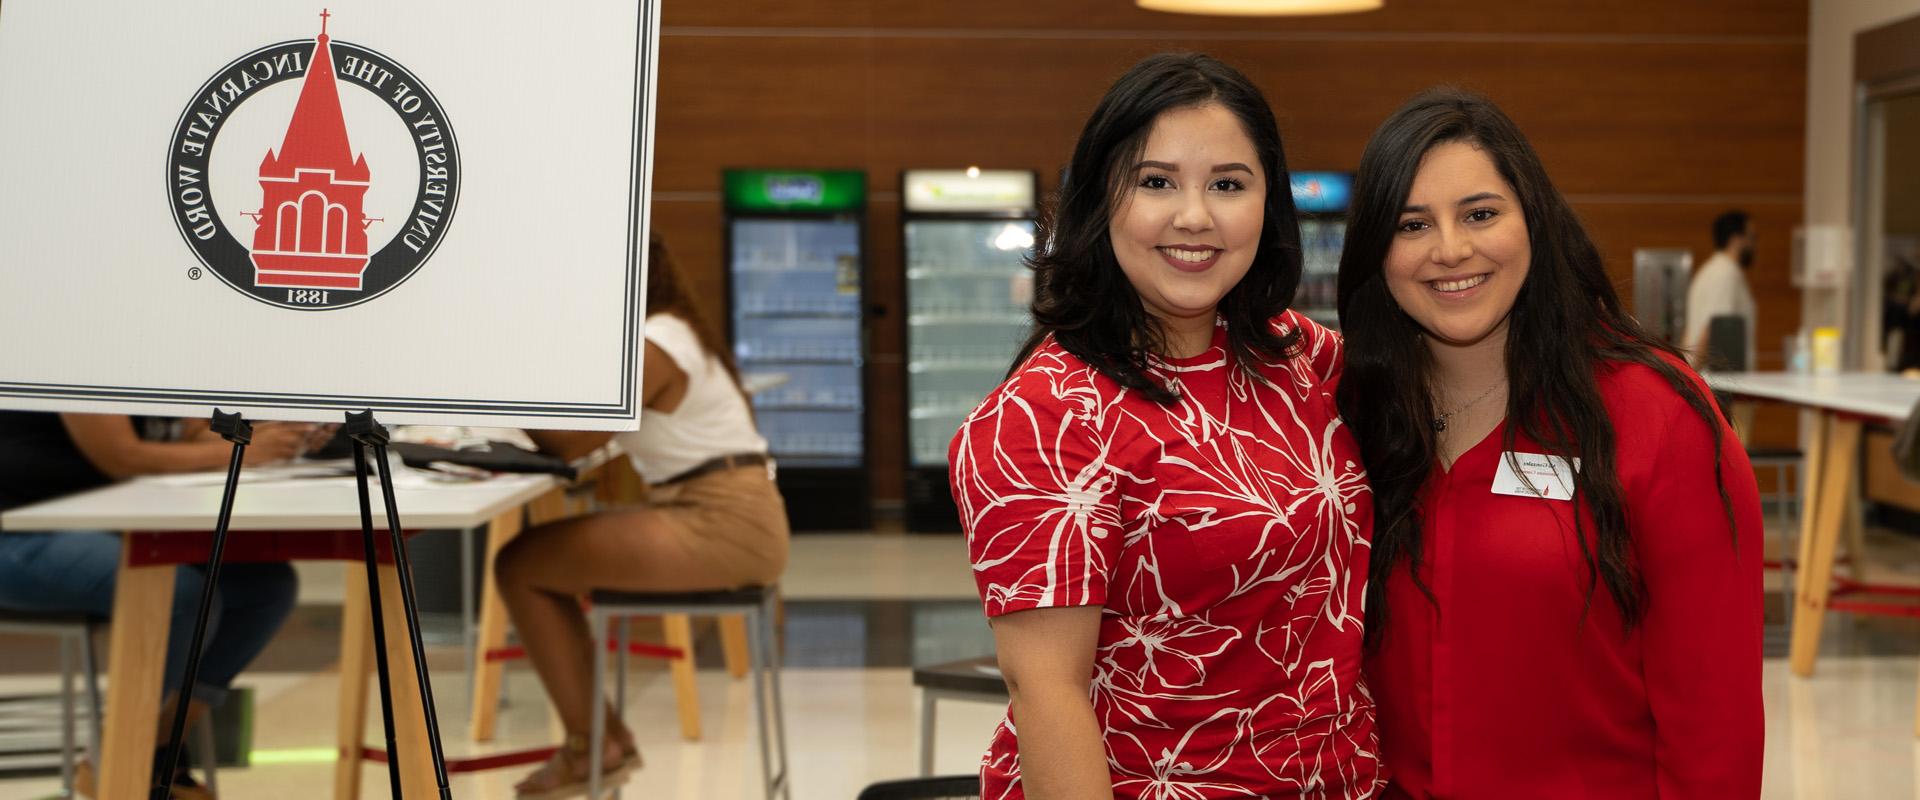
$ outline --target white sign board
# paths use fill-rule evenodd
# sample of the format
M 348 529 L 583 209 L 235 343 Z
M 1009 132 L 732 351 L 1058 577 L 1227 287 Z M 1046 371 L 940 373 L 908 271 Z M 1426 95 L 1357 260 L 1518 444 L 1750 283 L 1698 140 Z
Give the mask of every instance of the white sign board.
M 348 0 L 130 3 L 113 0 L 3 0 L 0 8 L 0 336 L 0 407 L 201 416 L 215 406 L 253 418 L 337 421 L 344 410 L 374 409 L 379 421 L 616 430 L 637 425 L 658 29 L 656 0 L 591 1 L 539 4 L 490 0 Z

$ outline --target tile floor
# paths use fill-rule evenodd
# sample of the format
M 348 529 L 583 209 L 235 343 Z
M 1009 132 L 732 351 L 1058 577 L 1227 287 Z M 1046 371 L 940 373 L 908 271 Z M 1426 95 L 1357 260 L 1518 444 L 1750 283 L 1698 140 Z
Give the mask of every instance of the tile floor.
M 855 535 L 797 537 L 789 580 L 787 701 L 796 800 L 850 800 L 870 781 L 910 775 L 916 768 L 919 700 L 907 667 L 973 655 L 992 646 L 975 607 L 958 537 Z M 1916 680 L 1920 678 L 1920 620 L 1836 617 L 1829 621 L 1819 674 L 1804 681 L 1787 674 L 1782 630 L 1771 627 L 1765 680 L 1768 726 L 1765 798 L 1804 800 L 1920 797 L 1920 740 L 1915 737 Z M 271 664 L 242 680 L 256 691 L 255 766 L 221 772 L 223 797 L 297 799 L 330 797 L 333 694 L 337 679 L 326 659 L 339 611 L 326 600 L 337 596 L 338 568 L 305 569 L 307 607 L 269 653 Z M 652 798 L 755 798 L 757 762 L 748 685 L 721 672 L 710 638 L 703 640 L 701 685 L 706 738 L 695 744 L 679 740 L 666 673 L 656 661 L 635 664 L 628 712 L 648 761 L 628 785 L 628 796 Z M 509 696 L 496 742 L 482 746 L 466 740 L 467 681 L 457 644 L 434 648 L 434 679 L 450 754 L 467 755 L 531 747 L 555 741 L 537 682 L 523 666 L 509 671 Z M 937 766 L 943 772 L 969 771 L 998 715 L 995 705 L 943 702 L 937 720 Z M 0 697 L 49 691 L 56 687 L 24 640 L 0 640 Z M 1878 531 L 1871 540 L 1875 577 L 1920 581 L 1920 540 Z M 473 800 L 506 800 L 523 768 L 453 778 L 453 796 Z M 57 776 L 0 777 L 0 800 L 35 800 L 57 794 Z M 368 766 L 362 797 L 388 797 L 380 767 Z M 373 713 L 367 741 L 378 740 L 378 715 Z

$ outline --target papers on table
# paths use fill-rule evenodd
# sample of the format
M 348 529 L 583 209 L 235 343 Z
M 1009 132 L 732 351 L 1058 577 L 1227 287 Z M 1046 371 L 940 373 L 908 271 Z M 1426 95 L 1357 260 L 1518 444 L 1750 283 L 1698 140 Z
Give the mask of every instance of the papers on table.
M 290 486 L 309 485 L 318 481 L 352 482 L 356 472 L 350 459 L 298 462 L 286 464 L 242 468 L 240 483 L 252 486 Z M 415 488 L 448 483 L 463 483 L 486 479 L 490 474 L 470 470 L 452 471 L 424 470 L 404 466 L 396 455 L 389 454 L 394 488 Z M 136 480 L 172 487 L 223 486 L 226 479 L 226 470 L 142 477 Z

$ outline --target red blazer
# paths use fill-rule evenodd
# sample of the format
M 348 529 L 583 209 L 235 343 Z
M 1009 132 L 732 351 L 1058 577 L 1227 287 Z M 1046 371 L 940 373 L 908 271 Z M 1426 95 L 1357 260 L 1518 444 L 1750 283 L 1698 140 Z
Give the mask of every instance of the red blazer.
M 1616 434 L 1616 462 L 1635 559 L 1646 585 L 1645 617 L 1630 631 L 1604 584 L 1593 587 L 1575 532 L 1572 502 L 1493 493 L 1505 424 L 1460 458 L 1450 473 L 1435 467 L 1423 491 L 1422 579 L 1438 602 L 1429 602 L 1401 567 L 1388 579 L 1388 618 L 1380 648 L 1367 659 L 1367 676 L 1378 706 L 1383 756 L 1394 782 L 1387 796 L 1421 798 L 1696 798 L 1722 800 L 1759 797 L 1764 729 L 1761 683 L 1762 601 L 1762 521 L 1753 471 L 1732 429 L 1719 420 L 1721 477 L 1733 504 L 1732 530 L 1717 490 L 1711 428 L 1655 371 L 1638 365 L 1609 365 L 1596 377 Z M 1545 453 L 1537 444 L 1517 436 L 1514 452 Z

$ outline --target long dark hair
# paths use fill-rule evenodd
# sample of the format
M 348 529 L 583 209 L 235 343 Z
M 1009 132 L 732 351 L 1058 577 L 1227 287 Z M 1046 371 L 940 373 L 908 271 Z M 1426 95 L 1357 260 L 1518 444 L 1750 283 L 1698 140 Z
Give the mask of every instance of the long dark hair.
M 700 344 L 712 357 L 717 358 L 737 385 L 740 381 L 732 352 L 724 343 L 717 331 L 709 322 L 695 298 L 687 290 L 684 277 L 677 261 L 664 241 L 657 233 L 650 234 L 647 276 L 646 314 L 671 313 L 681 318 L 693 331 Z
M 1719 452 L 1722 418 L 1673 348 L 1646 335 L 1622 309 L 1600 255 L 1567 202 L 1552 185 L 1536 153 L 1511 119 L 1483 96 L 1445 87 L 1426 90 L 1401 107 L 1376 131 L 1364 151 L 1354 183 L 1352 209 L 1338 275 L 1338 302 L 1347 355 L 1336 402 L 1359 443 L 1374 493 L 1375 526 L 1367 600 L 1368 641 L 1376 643 L 1386 620 L 1385 587 L 1395 569 L 1407 568 L 1421 591 L 1433 596 L 1418 576 L 1422 555 L 1420 492 L 1438 455 L 1429 382 L 1433 367 L 1418 324 L 1395 304 L 1383 274 L 1385 260 L 1421 159 L 1435 145 L 1463 141 L 1485 153 L 1516 194 L 1529 233 L 1531 266 L 1508 317 L 1505 369 L 1509 387 L 1503 443 L 1507 452 L 1521 433 L 1554 455 L 1581 458 L 1573 499 L 1576 530 L 1588 570 L 1587 605 L 1590 610 L 1596 587 L 1603 582 L 1630 628 L 1645 612 L 1645 586 L 1633 558 L 1625 505 L 1615 463 L 1615 433 L 1599 392 L 1595 368 L 1605 363 L 1638 364 L 1656 371 L 1708 424 Z M 1716 456 L 1715 475 L 1731 527 L 1732 506 Z M 1585 514 L 1591 514 L 1593 541 L 1587 537 Z
M 1249 272 L 1220 301 L 1217 311 L 1226 322 L 1228 351 L 1243 370 L 1258 377 L 1257 364 L 1281 359 L 1297 342 L 1298 333 L 1276 334 L 1269 322 L 1292 302 L 1301 271 L 1299 236 L 1280 134 L 1272 112 L 1263 95 L 1243 74 L 1218 60 L 1201 54 L 1157 54 L 1140 61 L 1109 88 L 1083 129 L 1050 213 L 1042 220 L 1036 248 L 1026 262 L 1035 272 L 1032 333 L 1012 365 L 1015 370 L 1049 334 L 1067 351 L 1115 381 L 1163 404 L 1174 401 L 1174 392 L 1147 376 L 1148 355 L 1166 352 L 1164 330 L 1146 308 L 1119 265 L 1110 240 L 1109 226 L 1156 119 L 1166 111 L 1217 103 L 1238 118 L 1256 149 L 1267 183 L 1262 235 Z

